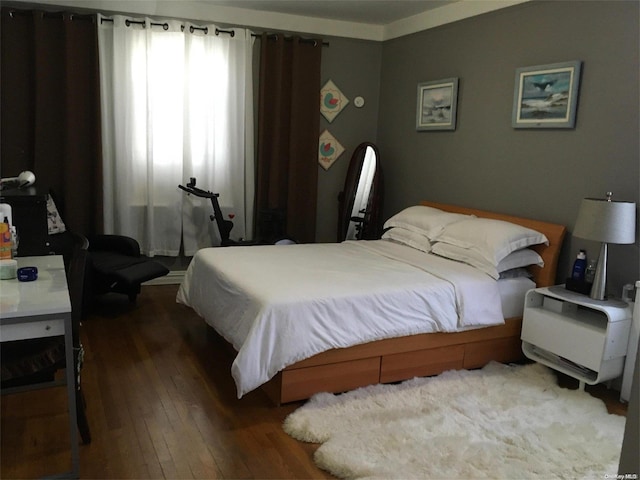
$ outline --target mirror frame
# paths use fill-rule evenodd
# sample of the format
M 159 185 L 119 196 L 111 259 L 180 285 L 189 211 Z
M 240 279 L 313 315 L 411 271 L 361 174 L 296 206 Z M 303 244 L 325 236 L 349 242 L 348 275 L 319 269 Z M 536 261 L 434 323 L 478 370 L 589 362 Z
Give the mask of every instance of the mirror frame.
M 344 189 L 338 195 L 339 206 L 338 213 L 337 242 L 343 242 L 348 231 L 360 176 L 366 154 L 367 148 L 372 148 L 376 158 L 376 167 L 370 192 L 368 204 L 360 239 L 371 240 L 380 238 L 381 231 L 380 220 L 382 209 L 383 192 L 382 171 L 379 152 L 376 146 L 370 142 L 364 142 L 357 146 L 352 155 L 345 180 Z

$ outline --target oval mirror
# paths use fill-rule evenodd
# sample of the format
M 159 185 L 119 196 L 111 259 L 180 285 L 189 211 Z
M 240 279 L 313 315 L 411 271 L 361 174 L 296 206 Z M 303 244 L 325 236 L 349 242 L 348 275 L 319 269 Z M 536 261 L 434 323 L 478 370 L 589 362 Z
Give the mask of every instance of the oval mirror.
M 373 239 L 379 238 L 380 230 L 379 222 L 382 200 L 382 178 L 379 153 L 377 147 L 372 143 L 364 142 L 355 149 L 348 168 L 344 189 L 339 195 L 338 230 L 338 241 L 350 240 Z

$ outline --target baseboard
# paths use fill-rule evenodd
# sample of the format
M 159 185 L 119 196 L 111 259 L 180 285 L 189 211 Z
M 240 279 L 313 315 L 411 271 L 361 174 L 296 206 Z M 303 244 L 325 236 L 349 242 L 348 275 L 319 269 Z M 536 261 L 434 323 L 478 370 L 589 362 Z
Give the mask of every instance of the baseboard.
M 142 284 L 146 286 L 165 285 L 170 285 L 181 284 L 183 280 L 186 270 L 176 270 L 174 271 L 170 271 L 167 275 L 153 279 L 147 282 L 145 282 Z

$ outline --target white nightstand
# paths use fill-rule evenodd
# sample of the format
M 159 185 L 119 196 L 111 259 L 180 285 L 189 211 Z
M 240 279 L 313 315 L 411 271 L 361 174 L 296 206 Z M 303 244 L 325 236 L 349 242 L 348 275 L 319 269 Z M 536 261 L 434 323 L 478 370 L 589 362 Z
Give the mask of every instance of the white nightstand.
M 595 384 L 619 377 L 623 372 L 632 318 L 632 309 L 629 304 L 620 300 L 597 301 L 587 296 L 569 291 L 562 285 L 531 290 L 526 294 L 521 335 L 523 352 L 529 358 L 575 378 L 580 381 L 580 387 L 584 388 L 584 383 Z

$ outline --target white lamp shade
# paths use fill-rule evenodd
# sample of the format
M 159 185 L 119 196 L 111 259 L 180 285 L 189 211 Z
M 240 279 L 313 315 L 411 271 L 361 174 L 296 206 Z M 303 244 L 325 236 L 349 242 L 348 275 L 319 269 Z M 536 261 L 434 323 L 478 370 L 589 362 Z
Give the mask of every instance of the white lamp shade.
M 632 202 L 614 201 L 604 199 L 586 198 L 582 201 L 573 233 L 574 236 L 590 240 L 615 244 L 630 244 L 635 243 L 636 204 Z

